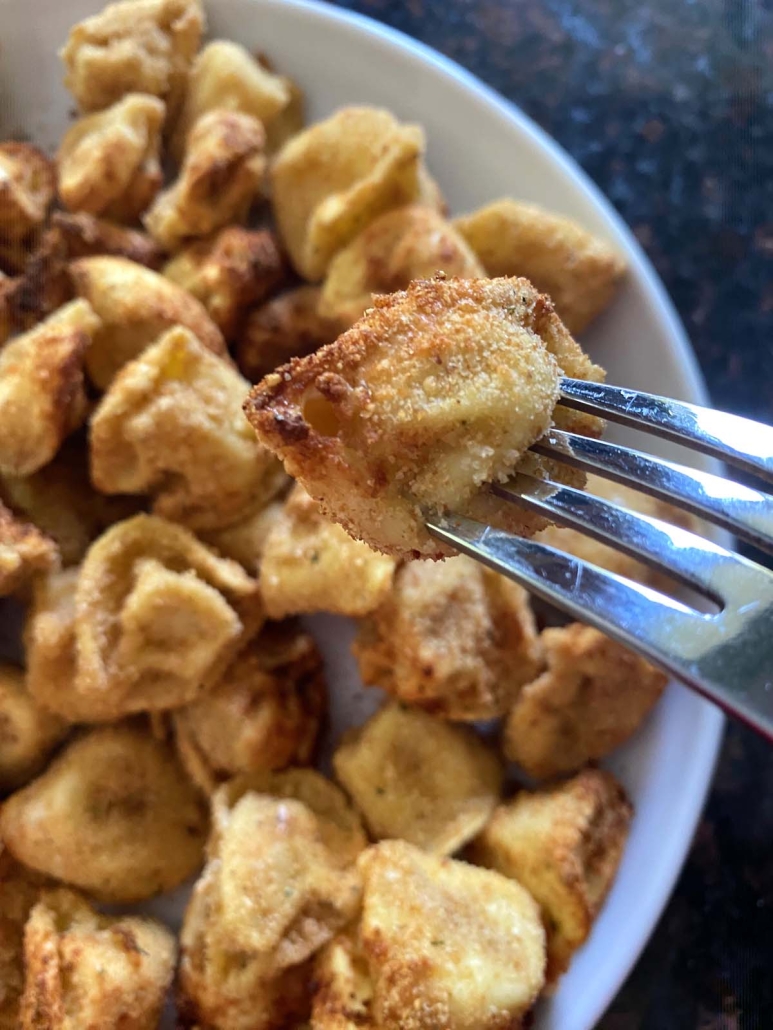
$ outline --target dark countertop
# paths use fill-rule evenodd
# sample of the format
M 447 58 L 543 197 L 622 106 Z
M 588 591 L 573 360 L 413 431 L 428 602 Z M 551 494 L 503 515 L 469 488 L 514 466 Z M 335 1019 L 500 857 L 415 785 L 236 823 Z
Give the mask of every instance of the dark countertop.
M 605 192 L 640 239 L 678 307 L 717 406 L 773 422 L 773 2 L 767 0 L 407 0 L 345 0 L 341 5 L 366 13 L 408 33 L 451 56 L 515 102 L 567 148 Z M 765 1030 L 773 1025 L 773 750 L 748 732 L 734 725 L 728 729 L 710 800 L 673 898 L 640 962 L 601 1022 L 601 1030 Z

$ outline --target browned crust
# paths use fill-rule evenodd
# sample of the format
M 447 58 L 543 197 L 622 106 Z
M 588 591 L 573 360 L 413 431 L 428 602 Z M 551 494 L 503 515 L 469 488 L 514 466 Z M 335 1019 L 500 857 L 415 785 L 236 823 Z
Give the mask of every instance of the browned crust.
M 18 589 L 26 579 L 37 573 L 48 571 L 56 567 L 58 560 L 58 550 L 53 540 L 46 536 L 34 525 L 19 518 L 0 501 L 0 596 L 8 595 Z
M 155 270 L 160 269 L 164 256 L 163 251 L 147 233 L 115 224 L 85 212 L 73 213 L 55 211 L 51 218 L 51 225 L 58 233 L 63 242 L 66 254 L 70 260 L 102 254 L 122 257 Z

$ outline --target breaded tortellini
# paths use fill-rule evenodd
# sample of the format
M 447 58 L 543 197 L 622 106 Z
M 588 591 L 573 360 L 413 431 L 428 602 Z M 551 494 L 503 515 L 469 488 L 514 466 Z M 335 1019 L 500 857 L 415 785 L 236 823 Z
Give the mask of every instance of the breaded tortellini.
M 248 310 L 253 306 L 261 303 L 281 285 L 286 275 L 286 266 L 273 233 L 268 230 L 249 230 L 239 226 L 229 226 L 211 238 L 189 245 L 164 266 L 164 275 L 184 288 L 202 302 L 213 320 L 227 339 L 235 337 Z
M 544 982 L 545 936 L 536 903 L 523 887 L 499 874 L 458 861 L 427 855 L 404 841 L 385 841 L 369 849 L 360 860 L 364 883 L 360 937 L 368 965 L 373 994 L 372 1009 L 377 1027 L 387 1030 L 521 1030 Z
M 98 489 L 108 493 L 152 493 L 154 512 L 195 529 L 210 530 L 234 524 L 265 505 L 286 483 L 286 476 L 274 454 L 259 444 L 241 409 L 250 386 L 232 366 L 209 352 L 189 330 L 177 326 L 122 369 L 103 398 L 90 423 L 91 478 Z
M 304 356 L 333 341 L 347 327 L 337 321 L 322 317 L 319 312 L 320 288 L 306 285 L 289 290 L 250 312 L 236 341 L 235 358 L 242 373 L 253 383 L 258 382 L 265 375 L 294 357 Z
M 38 899 L 41 888 L 45 883 L 45 879 L 17 862 L 0 840 L 0 1030 L 20 1030 L 19 1014 L 21 997 L 24 989 L 24 929 L 30 912 Z
M 49 755 L 66 734 L 68 726 L 64 720 L 50 712 L 37 706 L 25 687 L 23 670 L 0 662 L 0 796 L 25 784 L 41 769 Z
M 98 111 L 118 101 L 127 93 L 142 92 L 166 99 L 173 110 L 181 98 L 190 64 L 198 49 L 204 26 L 204 16 L 200 0 L 121 0 L 108 5 L 100 12 L 73 26 L 61 54 L 66 70 L 65 85 L 72 93 L 82 111 Z
M 667 682 L 667 676 L 638 655 L 591 627 L 574 623 L 566 626 L 546 629 L 540 639 L 547 665 L 547 670 L 521 691 L 506 720 L 503 743 L 506 756 L 535 778 L 547 778 L 576 771 L 587 763 L 604 757 L 627 740 L 636 730 L 661 696 Z
M 323 278 L 333 256 L 381 213 L 393 208 L 425 199 L 428 177 L 423 166 L 425 135 L 419 125 L 403 125 L 389 112 L 379 107 L 345 107 L 294 136 L 281 150 L 272 166 L 271 177 L 274 210 L 281 235 L 296 270 L 307 280 L 317 282 Z
M 208 849 L 209 862 L 196 885 L 186 913 L 181 938 L 178 1006 L 184 1024 L 243 1030 L 267 1030 L 301 1021 L 309 1014 L 311 958 L 356 915 L 360 897 L 360 878 L 354 866 L 347 864 L 324 844 L 318 820 L 303 803 L 247 792 L 230 808 L 215 805 L 213 832 Z
M 74 213 L 58 211 L 51 216 L 51 227 L 62 242 L 65 254 L 70 259 L 100 255 L 108 255 L 122 257 L 152 269 L 159 269 L 163 260 L 163 252 L 147 233 L 96 217 L 85 212 Z
M 542 667 L 535 622 L 527 594 L 521 587 L 461 554 L 438 563 L 410 562 L 398 569 L 392 589 L 379 608 L 363 621 L 353 647 L 364 683 L 380 687 L 407 704 L 415 705 L 435 715 L 454 720 L 478 720 L 498 717 L 510 709 L 522 685 L 533 680 Z
M 166 106 L 157 97 L 140 93 L 129 93 L 109 108 L 81 118 L 64 134 L 57 157 L 59 195 L 65 207 L 74 212 L 83 212 L 120 222 L 133 223 L 148 207 L 156 195 L 163 181 L 160 159 L 160 141 Z
M 468 242 L 491 277 L 520 275 L 533 282 L 537 289 L 549 295 L 554 303 L 558 314 L 571 333 L 578 334 L 610 304 L 625 269 L 625 262 L 609 244 L 585 230 L 573 220 L 535 205 L 506 198 L 491 203 L 471 213 L 454 219 L 454 227 Z
M 33 475 L 24 477 L 0 477 L 0 497 L 54 541 L 59 552 L 62 565 L 66 567 L 77 564 L 82 560 L 90 544 L 109 526 L 138 512 L 141 506 L 140 499 L 132 497 L 108 497 L 93 488 L 88 473 L 88 453 L 79 434 L 65 442 L 53 461 Z
M 395 569 L 394 559 L 374 551 L 365 544 L 350 537 L 345 530 L 322 515 L 316 503 L 298 483 L 287 498 L 281 515 L 268 534 L 263 549 L 260 566 L 261 591 L 268 617 L 276 620 L 291 615 L 321 611 L 352 616 L 363 616 L 378 606 L 389 593 Z
M 0 238 L 7 244 L 19 243 L 42 227 L 54 196 L 56 185 L 56 174 L 51 161 L 39 150 L 29 143 L 10 141 L 0 142 Z
M 103 902 L 137 902 L 174 888 L 192 874 L 201 864 L 207 829 L 206 811 L 199 794 L 182 769 L 171 746 L 156 739 L 143 723 L 128 722 L 90 729 L 67 744 L 42 775 L 7 799 L 0 812 L 0 836 L 12 855 L 32 869 L 85 891 Z
M 35 576 L 55 568 L 60 560 L 56 544 L 51 538 L 42 533 L 38 527 L 19 516 L 10 509 L 0 499 L 0 597 L 12 594 Z
M 226 347 L 222 335 L 202 304 L 181 287 L 148 268 L 125 258 L 110 256 L 95 256 L 75 260 L 70 267 L 77 294 L 88 301 L 102 321 L 101 330 L 96 333 L 86 356 L 86 368 L 90 378 L 98 388 L 104 390 L 127 361 L 136 357 L 167 329 L 179 325 L 189 329 L 206 349 L 220 356 L 226 356 Z
M 174 969 L 176 946 L 172 934 L 153 919 L 135 916 L 108 916 L 97 913 L 86 900 L 70 889 L 45 890 L 29 915 L 24 937 L 25 986 L 21 1004 L 20 1030 L 92 1030 L 156 1030 Z
M 186 138 L 191 128 L 200 116 L 215 109 L 236 111 L 256 117 L 267 129 L 291 104 L 293 96 L 289 80 L 269 70 L 242 45 L 228 40 L 214 40 L 202 49 L 194 61 L 188 77 L 185 99 L 171 138 L 170 145 L 173 155 L 179 160 L 185 149 Z
M 419 205 L 410 205 L 386 212 L 375 220 L 334 257 L 328 268 L 320 299 L 319 312 L 324 317 L 338 320 L 348 327 L 356 321 L 371 304 L 373 294 L 391 293 L 406 288 L 412 280 L 431 278 L 437 271 L 463 278 L 480 278 L 487 274 L 467 243 L 445 219 L 433 209 Z
M 10 329 L 17 331 L 27 331 L 31 329 L 73 298 L 74 292 L 68 269 L 68 256 L 64 242 L 55 229 L 50 228 L 43 232 L 25 263 L 21 274 L 13 278 L 4 292 L 4 300 Z
M 413 282 L 406 291 L 376 298 L 373 307 L 333 344 L 264 378 L 253 390 L 245 410 L 261 441 L 279 455 L 288 470 L 320 504 L 323 512 L 373 548 L 400 558 L 437 557 L 454 552 L 430 536 L 424 519 L 451 510 L 527 534 L 544 526 L 545 520 L 480 492 L 487 483 L 508 478 L 529 447 L 550 427 L 559 393 L 559 379 L 568 359 L 587 364 L 588 375 L 602 372 L 591 364 L 555 314 L 551 303 L 524 279 L 436 279 Z M 540 470 L 540 459 L 529 454 L 530 468 Z
M 373 988 L 366 960 L 357 931 L 340 934 L 321 949 L 314 962 L 313 974 L 315 987 L 310 1024 L 311 1030 L 377 1030 L 373 1010 Z
M 452 854 L 478 833 L 498 803 L 503 778 L 503 770 L 493 750 L 469 728 L 453 726 L 416 709 L 409 709 L 389 702 L 363 725 L 345 734 L 333 757 L 335 774 L 360 811 L 374 839 L 399 838 L 437 855 Z
M 573 953 L 587 938 L 615 877 L 629 830 L 632 808 L 622 788 L 609 772 L 588 768 L 568 781 L 537 791 L 520 791 L 514 799 L 498 807 L 492 818 L 469 850 L 473 859 L 515 880 L 529 891 L 541 908 L 547 933 L 548 981 L 554 980 L 567 969 Z
M 28 667 L 28 688 L 37 702 L 75 721 L 101 722 L 139 711 L 157 711 L 184 705 L 216 682 L 235 655 L 263 624 L 263 610 L 256 584 L 238 564 L 215 554 L 184 528 L 154 516 L 140 515 L 109 528 L 91 547 L 80 569 L 51 577 L 37 586 L 25 633 Z
M 197 700 L 173 712 L 175 736 L 181 759 L 191 778 L 208 794 L 222 781 L 236 774 L 275 770 L 292 764 L 303 765 L 311 761 L 326 704 L 326 689 L 321 656 L 312 638 L 293 623 L 267 623 L 261 634 L 236 656 L 213 687 Z
M 100 319 L 86 300 L 77 300 L 63 307 L 35 328 L 7 343 L 0 353 L 0 475 L 29 476 L 52 460 L 65 438 L 83 422 L 86 415 L 87 401 L 84 386 L 84 360 L 87 350 L 102 327 Z
M 265 131 L 261 123 L 250 115 L 217 109 L 199 118 L 188 135 L 184 160 L 177 180 L 158 196 L 142 220 L 152 237 L 167 250 L 174 251 L 188 238 L 205 236 L 232 222 L 244 221 L 260 189 L 266 164 L 265 149 Z

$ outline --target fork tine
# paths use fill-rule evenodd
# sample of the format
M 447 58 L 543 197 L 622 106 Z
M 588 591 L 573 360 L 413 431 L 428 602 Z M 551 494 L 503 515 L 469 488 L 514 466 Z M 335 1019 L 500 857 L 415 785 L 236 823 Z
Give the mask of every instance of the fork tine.
M 561 401 L 565 406 L 607 418 L 625 425 L 648 430 L 660 436 L 716 457 L 763 478 L 766 482 L 773 482 L 773 427 L 739 416 L 655 395 L 606 384 L 563 378 L 561 382 Z
M 517 474 L 505 484 L 496 484 L 489 487 L 496 495 L 544 515 L 552 520 L 593 537 L 602 543 L 613 547 L 706 594 L 720 604 L 724 601 L 723 584 L 729 568 L 735 569 L 743 560 L 716 544 L 686 530 L 650 516 L 634 513 L 586 492 L 523 474 Z
M 740 484 L 632 449 L 558 430 L 551 430 L 531 448 L 537 452 L 628 485 L 676 505 L 717 524 L 757 547 L 773 552 L 773 498 L 769 495 Z

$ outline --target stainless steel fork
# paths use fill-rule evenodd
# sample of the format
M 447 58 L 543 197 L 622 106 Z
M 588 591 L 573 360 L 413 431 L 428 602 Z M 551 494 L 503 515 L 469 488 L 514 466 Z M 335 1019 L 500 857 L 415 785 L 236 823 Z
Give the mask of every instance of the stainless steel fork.
M 760 565 L 698 535 L 658 519 L 632 512 L 577 489 L 519 474 L 506 483 L 490 487 L 499 497 L 548 516 L 553 522 L 579 530 L 646 563 L 693 589 L 713 604 L 715 611 L 703 611 L 534 540 L 523 539 L 454 514 L 428 521 L 428 530 L 437 538 L 493 568 L 576 619 L 592 625 L 638 652 L 773 740 L 773 574 Z M 554 429 L 532 448 L 537 452 L 647 492 L 713 522 L 758 547 L 773 552 L 773 496 L 718 476 L 616 445 Z M 650 432 L 711 455 L 773 484 L 773 428 L 741 417 L 616 386 L 562 379 L 562 404 Z

